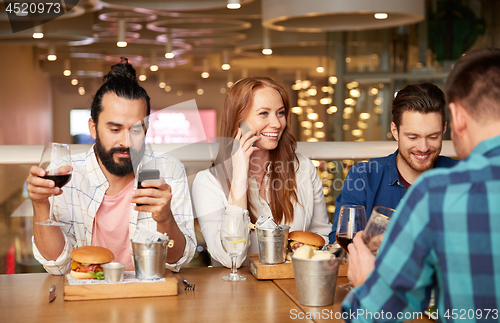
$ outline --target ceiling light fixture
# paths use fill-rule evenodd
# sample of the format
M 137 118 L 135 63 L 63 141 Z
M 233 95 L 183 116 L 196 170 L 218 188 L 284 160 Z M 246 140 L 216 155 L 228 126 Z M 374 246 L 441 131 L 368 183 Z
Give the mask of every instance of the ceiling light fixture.
M 228 0 L 227 3 L 227 8 L 230 9 L 237 9 L 241 8 L 240 0 Z
M 221 66 L 222 70 L 228 70 L 232 67 L 231 66 L 229 63 L 229 57 L 228 50 L 224 49 L 222 55 L 222 64 Z
M 47 60 L 52 61 L 58 60 L 57 59 L 56 51 L 54 46 L 49 46 L 48 51 Z
M 147 77 L 146 75 L 145 68 L 143 67 L 141 67 L 140 74 L 138 78 L 141 81 L 146 81 Z
M 270 33 L 269 29 L 265 28 L 263 30 L 263 42 L 262 47 L 263 45 L 262 53 L 265 55 L 271 55 L 273 52 L 271 48 L 271 44 Z
M 375 13 L 374 16 L 376 19 L 380 19 L 381 20 L 386 19 L 388 18 L 388 14 L 386 13 Z
M 318 65 L 316 69 L 316 72 L 321 74 L 324 73 L 325 69 L 323 66 L 323 60 L 322 56 L 319 56 L 318 59 Z
M 165 74 L 162 70 L 159 74 L 159 87 L 163 89 L 166 87 L 165 76 Z
M 151 53 L 151 60 L 150 71 L 154 72 L 158 71 L 159 68 L 157 64 L 156 53 L 157 52 L 153 51 Z
M 167 59 L 171 59 L 175 57 L 175 55 L 173 52 L 173 43 L 171 33 L 167 33 L 166 51 L 165 56 Z
M 120 18 L 119 20 L 118 18 L 118 34 L 117 47 L 121 47 L 122 48 L 127 47 L 128 44 L 127 43 L 125 39 L 125 20 L 124 18 Z
M 70 59 L 65 59 L 64 62 L 64 68 L 63 75 L 66 76 L 70 76 L 71 74 L 70 63 Z
M 205 78 L 209 78 L 210 74 L 209 73 L 209 67 L 208 60 L 209 59 L 205 58 L 203 60 L 203 72 L 201 73 L 201 77 L 207 79 Z
M 42 28 L 42 26 L 40 25 L 34 27 L 32 37 L 35 39 L 42 39 L 44 36 Z

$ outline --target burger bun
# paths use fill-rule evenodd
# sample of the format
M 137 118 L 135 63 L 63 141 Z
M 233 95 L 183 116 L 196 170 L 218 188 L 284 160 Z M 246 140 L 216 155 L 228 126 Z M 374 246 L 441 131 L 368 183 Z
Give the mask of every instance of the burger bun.
M 324 246 L 325 242 L 324 238 L 320 236 L 320 235 L 313 232 L 305 231 L 299 231 L 301 230 L 297 231 L 290 232 L 289 237 L 288 235 L 289 240 L 291 240 L 303 243 L 320 249 Z
M 70 272 L 70 276 L 77 279 L 92 279 L 94 278 L 90 273 L 86 272 L 78 272 L 71 270 Z
M 81 263 L 88 264 L 101 264 L 110 262 L 114 260 L 114 254 L 108 249 L 103 247 L 93 246 L 85 246 L 74 249 L 71 253 L 71 258 L 76 261 Z

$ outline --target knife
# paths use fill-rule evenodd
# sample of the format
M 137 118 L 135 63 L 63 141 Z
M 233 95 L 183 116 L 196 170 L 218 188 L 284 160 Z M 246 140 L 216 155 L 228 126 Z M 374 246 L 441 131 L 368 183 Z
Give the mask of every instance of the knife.
M 55 289 L 56 289 L 55 285 L 52 284 L 50 287 L 49 292 L 49 296 L 48 301 L 49 303 L 53 301 L 56 297 Z

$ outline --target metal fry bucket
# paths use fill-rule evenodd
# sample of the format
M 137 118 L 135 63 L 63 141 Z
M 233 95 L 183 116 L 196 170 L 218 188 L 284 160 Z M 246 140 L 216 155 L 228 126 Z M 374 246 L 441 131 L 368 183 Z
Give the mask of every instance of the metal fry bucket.
M 136 278 L 142 280 L 150 280 L 164 278 L 165 274 L 165 269 L 167 250 L 170 242 L 152 242 L 142 243 L 132 242 Z
M 334 258 L 327 260 L 305 259 L 292 258 L 292 263 L 294 272 L 295 282 L 299 299 L 299 303 L 306 306 L 326 306 L 334 304 L 334 300 L 339 264 L 338 259 Z
M 288 241 L 288 237 L 290 226 L 286 225 L 280 225 L 280 229 L 261 229 L 257 228 L 257 235 L 259 255 L 259 261 L 264 264 L 280 264 L 285 262 L 286 256 L 286 252 Z

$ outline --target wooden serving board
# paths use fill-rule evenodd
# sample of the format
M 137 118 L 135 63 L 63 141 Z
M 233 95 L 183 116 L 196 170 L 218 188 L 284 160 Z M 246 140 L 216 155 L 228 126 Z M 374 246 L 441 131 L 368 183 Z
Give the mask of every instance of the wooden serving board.
M 111 284 L 105 283 L 101 284 L 69 285 L 66 275 L 64 278 L 64 300 L 70 301 L 77 300 L 87 300 L 108 299 L 123 298 L 144 297 L 167 296 L 178 295 L 178 280 L 175 278 L 170 270 L 166 270 L 165 281 L 151 282 L 136 282 Z
M 258 254 L 252 254 L 248 255 L 249 261 L 249 269 L 253 276 L 259 280 L 272 279 L 283 279 L 294 278 L 293 268 L 291 262 L 286 262 L 282 264 L 275 264 L 269 265 L 260 263 Z
M 259 259 L 258 254 L 252 254 L 248 255 L 249 261 L 249 269 L 255 278 L 259 280 L 274 279 L 285 279 L 294 278 L 293 266 L 291 262 L 286 262 L 282 264 L 275 264 L 271 265 L 265 264 L 260 263 Z M 338 277 L 343 277 L 347 276 L 347 270 L 348 266 L 340 264 L 339 267 Z

